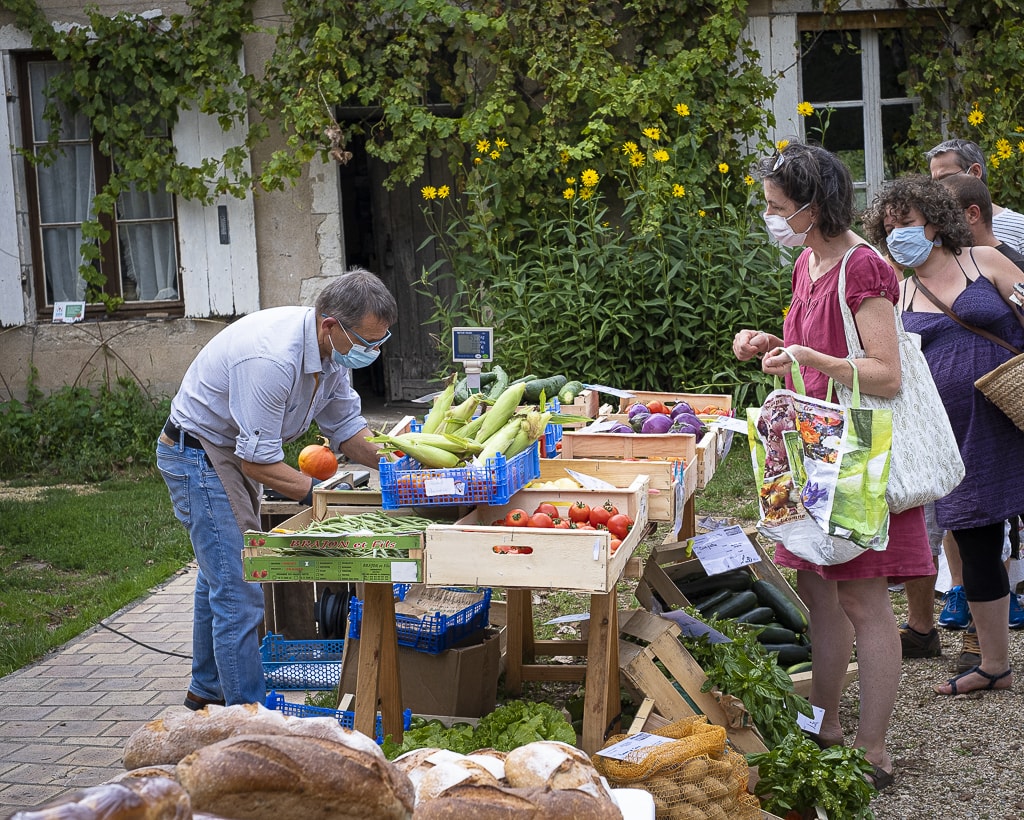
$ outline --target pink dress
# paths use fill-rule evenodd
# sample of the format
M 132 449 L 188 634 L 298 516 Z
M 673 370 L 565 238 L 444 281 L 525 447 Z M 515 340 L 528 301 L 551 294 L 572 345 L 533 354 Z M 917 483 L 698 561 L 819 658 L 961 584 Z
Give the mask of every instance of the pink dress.
M 895 582 L 915 577 L 929 576 L 935 573 L 922 506 L 890 517 L 889 544 L 883 552 L 869 551 L 849 562 L 833 566 L 821 566 L 802 560 L 777 544 L 774 559 L 779 566 L 815 572 L 827 580 L 850 580 L 862 578 L 887 577 Z M 806 249 L 795 262 L 792 282 L 793 298 L 783 326 L 783 338 L 786 345 L 801 344 L 830 355 L 845 358 L 848 354 L 837 290 L 840 265 L 836 264 L 829 272 L 812 283 L 808 274 L 808 258 L 810 250 Z M 865 298 L 882 296 L 895 305 L 900 294 L 896 274 L 872 249 L 864 247 L 856 250 L 848 260 L 846 272 L 847 302 L 855 316 Z M 820 398 L 825 398 L 828 376 L 812 368 L 801 367 L 807 394 Z M 791 380 L 787 377 L 787 387 L 792 388 Z

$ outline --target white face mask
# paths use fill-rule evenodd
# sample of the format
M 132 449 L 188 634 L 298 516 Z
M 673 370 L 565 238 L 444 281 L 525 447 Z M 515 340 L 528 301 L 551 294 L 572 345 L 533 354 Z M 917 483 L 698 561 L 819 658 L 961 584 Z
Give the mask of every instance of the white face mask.
M 796 233 L 790 225 L 788 221 L 807 208 L 812 203 L 807 203 L 788 217 L 774 214 L 764 214 L 763 218 L 769 233 L 780 245 L 787 247 L 797 247 L 804 244 L 809 230 L 814 226 L 813 221 L 803 233 Z

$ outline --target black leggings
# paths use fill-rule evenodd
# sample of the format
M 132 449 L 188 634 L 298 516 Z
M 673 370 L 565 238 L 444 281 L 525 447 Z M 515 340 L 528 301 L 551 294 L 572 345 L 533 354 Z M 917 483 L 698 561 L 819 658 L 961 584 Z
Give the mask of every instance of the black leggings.
M 1009 594 L 1009 583 L 1007 571 L 1002 559 L 1005 521 L 988 525 L 952 531 L 958 547 L 963 567 L 963 583 L 966 597 L 969 602 L 984 602 L 997 600 Z

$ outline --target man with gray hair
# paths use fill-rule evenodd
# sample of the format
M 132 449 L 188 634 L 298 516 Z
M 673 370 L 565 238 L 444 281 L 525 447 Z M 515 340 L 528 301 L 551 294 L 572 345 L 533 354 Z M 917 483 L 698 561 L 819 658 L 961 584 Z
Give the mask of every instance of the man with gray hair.
M 925 154 L 929 164 L 930 173 L 933 179 L 941 180 L 954 175 L 965 174 L 977 177 L 987 184 L 987 172 L 984 154 L 977 143 L 962 139 L 949 139 L 937 145 Z M 1024 253 L 1024 215 L 993 203 L 992 231 L 996 237 L 1020 253 Z
M 266 691 L 257 633 L 265 615 L 262 586 L 244 580 L 241 557 L 245 530 L 260 530 L 261 485 L 308 505 L 316 481 L 284 462 L 283 444 L 299 439 L 315 419 L 322 434 L 350 460 L 375 469 L 378 465 L 377 446 L 366 439 L 373 435 L 361 413 L 361 400 L 351 385 L 351 369 L 370 365 L 376 358 L 398 316 L 396 300 L 377 276 L 355 268 L 331 281 L 316 299 L 315 307 L 285 306 L 266 309 L 244 316 L 223 329 L 203 348 L 186 371 L 157 444 L 157 464 L 168 487 L 177 518 L 186 526 L 198 564 L 194 601 L 192 677 L 183 705 L 195 711 L 209 704 L 263 703 Z

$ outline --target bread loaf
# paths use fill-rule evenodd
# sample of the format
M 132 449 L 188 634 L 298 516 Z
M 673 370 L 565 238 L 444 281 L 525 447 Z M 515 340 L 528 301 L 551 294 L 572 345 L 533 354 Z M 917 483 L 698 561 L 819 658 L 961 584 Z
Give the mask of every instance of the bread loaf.
M 505 788 L 497 786 L 477 786 L 457 785 L 438 798 L 417 803 L 413 820 L 583 820 L 622 820 L 622 814 L 610 797 L 592 795 L 578 790 L 524 789 Z
M 500 783 L 488 770 L 479 764 L 464 757 L 459 760 L 439 763 L 427 771 L 419 780 L 415 787 L 417 803 L 426 800 L 435 799 L 456 785 L 487 785 L 496 786 Z
M 410 818 L 413 810 L 414 792 L 409 778 L 380 756 L 330 740 L 289 735 L 239 735 L 202 747 L 182 759 L 177 766 L 178 781 L 189 791 L 195 811 L 242 820 L 349 820 Z
M 509 786 L 516 788 L 547 787 L 553 789 L 585 789 L 592 792 L 596 789 L 605 791 L 599 775 L 587 754 L 574 747 L 557 741 L 536 741 L 510 751 L 505 760 L 505 775 Z
M 36 811 L 20 812 L 14 815 L 11 820 L 102 820 L 187 820 L 193 816 L 189 796 L 183 787 L 175 781 L 166 777 L 154 776 L 128 779 L 122 782 L 104 784 L 72 792 L 59 800 Z
M 138 729 L 129 737 L 124 750 L 123 763 L 128 770 L 157 765 L 175 765 L 188 754 L 202 747 L 232 736 L 243 734 L 258 734 L 262 735 L 291 734 L 329 739 L 355 746 L 371 754 L 383 755 L 372 739 L 343 728 L 333 717 L 302 718 L 285 716 L 281 711 L 269 709 L 260 704 L 245 704 L 224 707 L 212 705 L 198 711 L 176 712 L 149 722 Z

